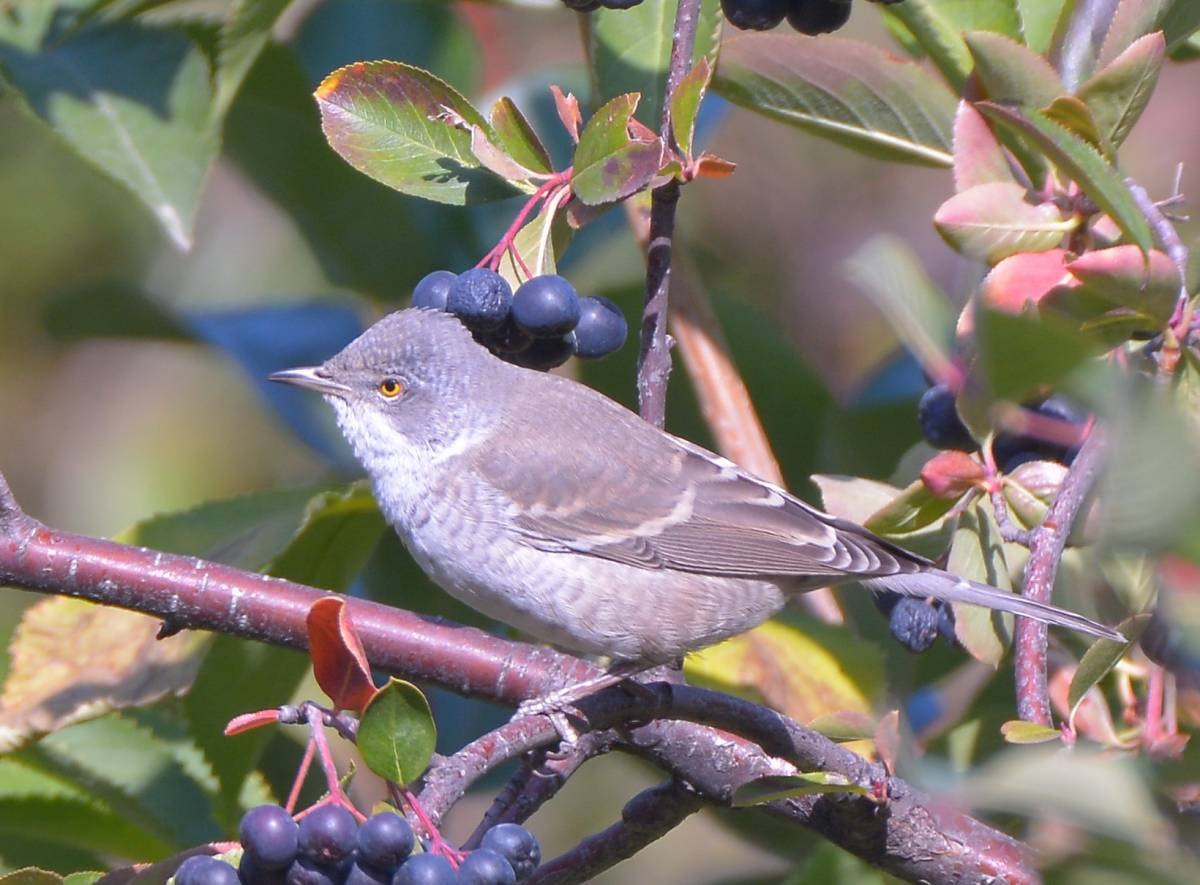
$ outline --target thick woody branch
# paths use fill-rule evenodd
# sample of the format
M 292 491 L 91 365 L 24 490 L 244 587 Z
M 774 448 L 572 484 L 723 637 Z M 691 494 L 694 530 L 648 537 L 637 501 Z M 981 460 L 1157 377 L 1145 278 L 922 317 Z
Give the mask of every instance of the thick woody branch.
M 1054 501 L 1042 523 L 1031 532 L 1030 555 L 1025 571 L 1022 590 L 1025 596 L 1044 603 L 1050 601 L 1059 562 L 1074 523 L 1089 495 L 1099 474 L 1107 447 L 1104 433 L 1098 427 L 1093 429 L 1073 462 Z M 1017 618 L 1015 632 L 1015 676 L 1018 712 L 1021 719 L 1050 726 L 1052 722 L 1047 683 L 1047 629 L 1045 625 L 1027 618 Z
M 940 809 L 933 800 L 852 753 L 772 711 L 720 693 L 667 683 L 657 683 L 633 694 L 616 688 L 578 702 L 592 726 L 647 721 L 624 735 L 620 748 L 648 759 L 710 802 L 728 802 L 739 785 L 792 768 L 835 771 L 858 784 L 888 783 L 893 798 L 884 809 L 865 799 L 826 798 L 773 803 L 766 811 L 819 832 L 884 869 L 911 881 L 958 882 L 1004 875 L 1010 883 L 1036 881 L 1027 851 L 1017 841 L 963 814 Z M 306 645 L 305 617 L 312 603 L 327 594 L 315 589 L 205 561 L 52 530 L 21 512 L 0 476 L 0 584 L 40 592 L 76 597 L 161 617 L 169 629 L 204 629 L 295 648 Z M 347 610 L 373 667 L 510 706 L 597 675 L 598 669 L 582 660 L 361 600 L 347 599 Z M 552 743 L 557 738 L 548 720 L 530 716 L 489 759 Z

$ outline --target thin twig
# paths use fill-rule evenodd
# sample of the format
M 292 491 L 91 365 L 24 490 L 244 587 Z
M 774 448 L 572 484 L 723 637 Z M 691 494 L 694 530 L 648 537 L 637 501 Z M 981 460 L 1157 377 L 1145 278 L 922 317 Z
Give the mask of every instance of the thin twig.
M 1059 562 L 1071 529 L 1098 477 L 1107 448 L 1107 441 L 1100 428 L 1094 427 L 1075 459 L 1042 523 L 1032 531 L 1030 556 L 1025 569 L 1022 592 L 1026 597 L 1042 602 L 1050 601 Z M 1021 719 L 1050 726 L 1052 722 L 1047 683 L 1047 630 L 1045 625 L 1027 618 L 1017 618 L 1015 632 L 1015 673 L 1018 713 Z

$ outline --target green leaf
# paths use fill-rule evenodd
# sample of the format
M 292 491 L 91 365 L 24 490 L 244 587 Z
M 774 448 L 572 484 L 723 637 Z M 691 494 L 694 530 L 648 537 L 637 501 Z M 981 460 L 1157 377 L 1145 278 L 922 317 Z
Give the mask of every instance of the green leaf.
M 1077 709 L 1092 688 L 1102 680 L 1132 647 L 1141 631 L 1140 629 L 1131 632 L 1125 629 L 1125 632 L 1133 638 L 1123 643 L 1102 639 L 1096 640 L 1084 654 L 1072 678 L 1068 692 L 1068 705 L 1070 709 L 1070 720 L 1074 720 Z M 1141 616 L 1142 628 L 1149 622 L 1149 615 Z
M 63 885 L 64 879 L 59 874 L 35 868 L 23 868 L 0 876 L 0 885 Z
M 1038 723 L 1022 720 L 1010 720 L 1001 725 L 1001 733 L 1009 744 L 1036 744 L 1062 740 L 1062 734 L 1058 729 Z
M 501 97 L 492 108 L 490 115 L 490 121 L 497 146 L 505 151 L 518 163 L 525 168 L 543 174 L 551 173 L 553 169 L 548 152 L 532 127 L 514 102 L 509 97 Z
M 683 79 L 672 96 L 672 105 L 671 110 L 673 133 L 679 148 L 685 156 L 692 156 L 696 120 L 702 100 L 711 80 L 713 70 L 705 58 L 697 62 Z
M 1104 33 L 1104 39 L 1094 59 L 1088 59 L 1089 64 L 1085 71 L 1087 75 L 1095 68 L 1107 65 L 1140 38 L 1160 29 L 1160 22 L 1172 5 L 1194 5 L 1188 0 L 1181 4 L 1173 0 L 1124 0 L 1119 3 Z
M 847 711 L 840 711 L 819 716 L 809 722 L 806 727 L 833 740 L 841 742 L 873 739 L 878 725 L 869 715 Z
M 379 690 L 364 710 L 358 727 L 357 744 L 367 767 L 380 777 L 398 784 L 407 784 L 423 774 L 435 750 L 436 730 L 428 702 L 417 687 L 402 680 L 391 678 L 386 686 Z
M 677 3 L 672 0 L 645 0 L 631 9 L 599 9 L 589 15 L 590 37 L 589 53 L 593 88 L 592 105 L 598 106 L 622 94 L 635 93 L 642 95 L 636 118 L 657 132 L 660 128 Z M 692 62 L 706 59 L 711 67 L 716 64 L 721 24 L 719 0 L 702 0 Z
M 190 248 L 194 217 L 203 183 L 218 148 L 218 133 L 208 125 L 211 94 L 208 65 L 204 52 L 178 31 L 119 24 L 85 30 L 32 54 L 0 44 L 0 61 L 9 84 L 19 91 L 32 110 L 89 162 L 128 188 L 150 209 L 167 235 L 181 249 Z
M 506 182 L 481 166 L 471 149 L 471 133 L 446 116 L 448 111 L 470 126 L 478 126 L 491 138 L 491 127 L 462 95 L 427 71 L 400 62 L 355 62 L 328 75 L 315 92 L 326 138 L 335 151 L 360 172 L 402 193 L 452 205 L 469 205 L 512 195 L 516 190 Z
M 923 366 L 937 374 L 947 362 L 946 350 L 953 333 L 954 313 L 948 298 L 927 276 L 907 244 L 895 237 L 881 235 L 873 238 L 856 251 L 847 262 L 847 277 L 860 287 L 890 323 L 897 336 Z
M 501 259 L 498 271 L 509 283 L 514 290 L 532 275 L 536 276 L 556 273 L 558 256 L 566 249 L 573 236 L 574 232 L 562 212 L 556 212 L 552 220 L 544 209 L 520 230 L 514 239 L 513 246 L 525 264 L 524 268 L 518 267 L 510 251 L 506 251 Z
M 1151 248 L 1153 240 L 1149 225 L 1135 203 L 1119 173 L 1091 146 L 1038 111 L 1016 109 L 986 102 L 975 105 L 989 118 L 1028 138 L 1081 187 L 1114 221 L 1126 236 L 1145 253 Z
M 994 396 L 1018 402 L 1022 401 L 1043 386 L 1055 387 L 1072 371 L 1093 355 L 1096 346 L 1073 324 L 1054 316 L 1015 315 L 1001 311 L 976 309 L 977 339 L 981 366 Z
M 326 491 L 315 496 L 307 503 L 301 525 L 290 543 L 267 567 L 268 573 L 333 591 L 342 591 L 354 580 L 387 526 L 365 480 L 353 484 L 343 491 Z
M 935 497 L 921 480 L 916 480 L 885 506 L 873 514 L 864 522 L 864 526 L 877 534 L 894 536 L 913 532 L 931 525 L 944 517 L 954 505 L 954 500 Z
M 1100 298 L 1112 304 L 1131 309 L 1146 318 L 1151 328 L 1163 326 L 1173 313 L 1179 296 L 1181 282 L 1176 265 L 1166 254 L 1152 249 L 1144 259 L 1134 246 L 1117 246 L 1087 251 L 1065 265 L 1071 274 L 1083 282 L 1082 293 Z
M 247 75 L 270 38 L 273 25 L 292 0 L 235 0 L 220 31 L 214 99 L 211 112 L 212 124 L 218 128 Z
M 1176 0 L 1169 8 L 1158 24 L 1166 36 L 1167 51 L 1171 52 L 1187 43 L 1195 43 L 1200 29 L 1200 5 L 1188 0 Z
M 1028 191 L 1014 183 L 995 182 L 977 185 L 959 193 L 942 204 L 934 215 L 934 224 L 941 236 L 957 251 L 992 264 L 1014 253 L 1043 251 L 1056 247 L 1067 233 L 1076 227 L 1078 222 L 1074 217 L 1064 218 L 1057 206 L 1049 202 L 1035 204 L 1028 201 Z
M 843 775 L 835 772 L 815 771 L 789 776 L 766 776 L 738 786 L 731 799 L 731 805 L 737 809 L 794 797 L 835 793 L 869 795 L 869 788 L 853 783 Z
M 1004 590 L 1011 590 L 1011 581 L 1005 552 L 998 529 L 987 505 L 976 502 L 960 515 L 954 534 L 946 567 L 953 574 Z M 956 637 L 973 657 L 994 667 L 998 666 L 1006 651 L 1012 632 L 1012 616 L 977 606 L 953 603 Z
M 631 138 L 628 131 L 631 116 L 638 105 L 639 97 L 633 93 L 616 97 L 599 109 L 589 120 L 582 132 L 574 155 L 571 187 L 576 196 L 586 205 L 599 205 L 620 200 L 642 189 L 655 177 L 663 163 L 663 145 L 656 136 L 651 139 Z
M 1160 33 L 1153 33 L 1138 39 L 1119 56 L 1094 75 L 1080 88 L 1078 95 L 1088 106 L 1104 138 L 1114 149 L 1121 145 L 1144 110 L 1155 88 L 1165 55 L 1165 43 Z
M 964 35 L 964 39 L 975 63 L 975 73 L 982 84 L 986 95 L 991 101 L 1038 107 L 1050 104 L 1055 98 L 1067 92 L 1053 67 L 1040 55 L 1014 40 L 999 34 L 986 32 L 972 32 Z
M 897 58 L 869 45 L 833 37 L 811 38 L 775 34 L 733 37 L 725 43 L 713 87 L 718 94 L 743 107 L 878 158 L 944 168 L 952 164 L 951 133 L 956 101 L 950 90 L 916 64 Z
M 950 527 L 944 514 L 930 522 L 926 522 L 926 514 L 910 493 L 920 496 L 913 486 L 904 490 L 888 484 L 868 479 L 817 474 L 811 477 L 820 490 L 824 509 L 835 516 L 865 524 L 879 513 L 892 511 L 896 518 L 886 517 L 889 522 L 894 521 L 901 525 L 922 523 L 926 526 L 917 530 L 888 534 L 888 538 L 919 554 L 936 557 L 944 553 L 950 537 Z M 902 506 L 908 508 L 909 518 L 898 511 Z M 927 506 L 935 510 L 939 505 L 933 504 L 931 495 Z

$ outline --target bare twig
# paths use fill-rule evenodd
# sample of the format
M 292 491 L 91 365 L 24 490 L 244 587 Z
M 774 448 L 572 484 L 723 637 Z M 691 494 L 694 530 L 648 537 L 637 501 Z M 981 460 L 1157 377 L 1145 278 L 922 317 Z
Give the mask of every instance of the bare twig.
M 1100 428 L 1094 427 L 1075 459 L 1042 523 L 1032 531 L 1029 559 L 1025 569 L 1022 592 L 1026 597 L 1049 603 L 1060 558 L 1073 525 L 1097 479 L 1107 448 L 1106 438 Z M 1015 633 L 1015 675 L 1019 718 L 1048 726 L 1052 724 L 1047 684 L 1047 626 L 1026 618 L 1017 618 Z

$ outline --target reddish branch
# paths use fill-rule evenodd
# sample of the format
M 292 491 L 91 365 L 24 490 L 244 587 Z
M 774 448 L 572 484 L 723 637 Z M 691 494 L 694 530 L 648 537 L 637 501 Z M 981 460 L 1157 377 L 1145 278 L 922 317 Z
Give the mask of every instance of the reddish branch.
M 1025 570 L 1022 591 L 1025 596 L 1043 602 L 1050 601 L 1059 562 L 1072 527 L 1091 491 L 1101 468 L 1107 446 L 1106 439 L 1099 428 L 1094 427 L 1070 468 L 1054 501 L 1041 524 L 1031 533 L 1030 556 Z M 1050 726 L 1052 722 L 1047 683 L 1047 626 L 1026 618 L 1017 618 L 1015 633 L 1015 673 L 1018 713 L 1021 719 Z
M 1038 881 L 1026 849 L 1017 841 L 960 812 L 945 808 L 877 766 L 770 710 L 730 696 L 686 686 L 657 683 L 643 692 L 629 693 L 617 688 L 579 702 L 592 724 L 630 723 L 622 733 L 620 749 L 650 760 L 710 802 L 727 803 L 738 786 L 780 770 L 785 758 L 802 770 L 836 771 L 856 783 L 888 782 L 892 799 L 884 809 L 865 799 L 827 796 L 772 803 L 763 810 L 815 831 L 891 873 L 911 881 L 958 882 L 1002 877 L 1011 883 Z M 325 592 L 202 560 L 56 531 L 22 513 L 0 475 L 0 585 L 80 598 L 160 617 L 168 630 L 203 629 L 300 649 L 306 645 L 305 619 L 309 606 Z M 598 673 L 592 664 L 551 650 L 503 640 L 485 633 L 361 600 L 346 599 L 349 613 L 373 668 L 511 706 Z M 544 746 L 554 741 L 553 727 L 544 718 L 530 717 L 525 746 Z M 621 859 L 628 837 L 612 835 L 611 863 Z

